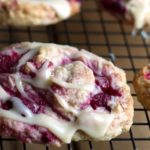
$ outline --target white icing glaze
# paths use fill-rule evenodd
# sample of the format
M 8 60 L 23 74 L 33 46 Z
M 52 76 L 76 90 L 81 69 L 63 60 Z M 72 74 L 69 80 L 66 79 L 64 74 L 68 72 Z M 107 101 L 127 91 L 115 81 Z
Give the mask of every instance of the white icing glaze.
M 27 3 L 27 2 L 32 3 L 45 3 L 50 6 L 56 11 L 58 16 L 63 19 L 64 19 L 68 18 L 71 14 L 71 7 L 68 1 L 69 0 L 41 0 L 43 1 L 39 0 L 18 0 L 18 2 Z
M 37 70 L 35 66 L 30 62 L 28 62 L 26 63 L 28 67 L 29 67 L 31 71 L 35 73 Z
M 46 64 L 44 68 L 43 66 L 39 71 L 36 72 L 36 77 L 33 79 L 22 79 L 26 82 L 30 83 L 35 86 L 41 88 L 45 89 L 49 88 L 49 86 L 48 81 L 50 84 L 50 81 L 59 85 L 65 88 L 81 89 L 89 90 L 93 91 L 94 87 L 93 85 L 85 84 L 84 85 L 76 84 L 68 83 L 66 82 L 53 77 L 51 75 L 50 69 L 47 69 L 46 66 Z
M 23 114 L 27 117 L 31 117 L 32 115 L 32 114 L 31 110 L 26 107 L 19 98 L 15 97 L 11 97 L 4 89 L 4 87 L 3 89 L 1 85 L 0 87 L 0 99 L 4 102 L 8 100 L 10 100 L 13 104 L 13 109 L 14 111 L 19 113 L 22 114 Z
M 146 18 L 150 13 L 150 0 L 130 0 L 127 4 L 127 8 L 130 13 L 131 11 L 132 16 L 133 15 L 135 23 L 135 29 L 142 29 L 145 24 Z
M 114 117 L 114 114 L 109 114 L 97 112 L 83 112 L 82 114 L 82 111 L 78 119 L 79 123 L 79 128 L 86 133 L 92 137 L 96 139 L 100 139 L 106 132 Z
M 83 112 L 78 116 L 77 121 L 73 122 L 68 122 L 58 119 L 56 119 L 50 116 L 43 114 L 37 114 L 27 118 L 23 117 L 13 110 L 8 111 L 0 109 L 0 116 L 8 118 L 30 124 L 35 124 L 41 126 L 43 126 L 47 128 L 54 134 L 64 142 L 66 143 L 70 143 L 72 139 L 73 136 L 77 130 L 81 130 L 88 134 L 90 136 L 96 139 L 100 139 L 106 132 L 114 117 L 114 115 L 112 114 L 105 114 L 93 112 Z
M 36 77 L 33 79 L 23 79 L 24 81 L 30 83 L 36 87 L 46 89 L 49 87 L 48 82 L 50 79 L 51 71 L 48 66 L 49 66 L 49 61 L 46 61 L 41 68 L 41 69 L 38 70 L 34 73 L 36 73 Z
M 0 86 L 0 100 L 5 101 L 10 98 L 10 95 L 6 92 L 2 86 Z
M 9 83 L 11 87 L 15 87 L 16 86 L 14 80 L 15 79 L 11 76 L 9 76 L 8 79 Z
M 68 88 L 79 89 L 83 89 L 93 91 L 94 87 L 94 85 L 89 84 L 85 84 L 81 85 L 83 84 L 78 84 L 68 83 L 64 81 L 57 79 L 53 77 L 51 77 L 51 81 L 61 86 L 62 87 Z
M 33 49 L 28 51 L 25 55 L 23 55 L 19 61 L 18 65 L 17 66 L 18 71 L 22 65 L 26 63 L 26 62 L 32 58 L 33 58 L 33 57 L 38 51 L 38 47 L 37 49 Z
M 15 81 L 15 83 L 16 87 L 21 94 L 26 97 L 27 97 L 27 94 L 25 93 L 23 85 L 22 80 L 19 73 L 17 72 L 18 73 L 11 75 L 14 77 Z
M 32 117 L 33 115 L 30 109 L 25 106 L 20 99 L 16 97 L 13 97 L 10 99 L 13 104 L 13 111 L 15 111 L 15 112 L 20 114 L 21 115 L 25 115 L 27 117 Z
M 36 77 L 30 82 L 35 86 L 41 88 L 47 88 L 48 86 L 48 80 L 51 74 L 51 70 L 49 69 L 48 68 L 49 63 L 47 60 L 42 67 L 41 69 L 36 72 Z
M 28 62 L 27 64 L 28 66 L 32 71 L 36 73 L 36 77 L 33 79 L 25 79 L 24 81 L 28 82 L 37 87 L 46 89 L 49 88 L 49 84 L 47 84 L 51 81 L 58 84 L 59 85 L 66 88 L 83 89 L 93 91 L 94 87 L 94 85 L 92 84 L 75 84 L 66 82 L 58 79 L 52 76 L 51 75 L 51 69 L 47 66 L 49 66 L 49 61 L 46 61 L 42 67 L 38 70 L 36 70 L 36 69 L 32 64 Z M 27 57 L 28 57 L 32 58 L 34 53 L 36 52 L 30 52 L 33 50 L 29 51 L 26 55 L 27 56 L 23 56 L 19 62 L 18 68 L 28 60 Z M 57 51 L 57 49 L 52 49 L 54 48 L 50 49 L 53 51 L 53 50 Z

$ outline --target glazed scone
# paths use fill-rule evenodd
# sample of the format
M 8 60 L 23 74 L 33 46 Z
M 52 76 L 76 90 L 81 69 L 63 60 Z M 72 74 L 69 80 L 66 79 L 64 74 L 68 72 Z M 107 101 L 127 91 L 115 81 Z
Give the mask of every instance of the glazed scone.
M 124 71 L 114 66 L 112 63 L 85 50 L 80 51 L 73 47 L 53 44 L 33 43 L 26 42 L 9 46 L 0 52 L 0 130 L 0 134 L 4 136 L 14 137 L 21 141 L 28 142 L 49 143 L 59 146 L 64 143 L 70 143 L 71 141 L 88 140 L 110 140 L 123 132 L 127 132 L 131 128 L 133 117 L 133 102 L 128 85 L 127 85 Z
M 133 83 L 135 91 L 137 95 L 139 101 L 145 108 L 150 110 L 150 65 L 148 64 L 149 65 L 145 66 L 135 75 Z
M 136 34 L 136 32 L 141 32 L 145 26 L 150 26 L 150 0 L 101 0 L 101 5 L 110 12 L 117 17 L 121 19 L 129 22 L 134 24 L 133 33 L 134 34 Z
M 68 18 L 74 14 L 80 11 L 80 0 L 0 0 L 0 24 L 3 25 L 25 26 L 40 25 L 45 25 L 54 24 L 62 20 L 64 20 Z

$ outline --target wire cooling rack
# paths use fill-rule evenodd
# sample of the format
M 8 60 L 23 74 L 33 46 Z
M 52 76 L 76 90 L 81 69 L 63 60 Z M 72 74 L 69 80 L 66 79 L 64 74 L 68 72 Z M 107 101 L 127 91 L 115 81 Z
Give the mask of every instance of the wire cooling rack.
M 150 150 L 150 112 L 147 111 L 138 103 L 135 92 L 132 85 L 132 80 L 135 73 L 140 68 L 148 63 L 150 56 L 150 45 L 145 43 L 144 39 L 139 36 L 134 37 L 134 38 L 130 36 L 132 29 L 131 25 L 124 24 L 120 22 L 105 12 L 102 13 L 98 5 L 98 1 L 94 0 L 84 0 L 83 5 L 82 12 L 68 20 L 53 26 L 43 27 L 27 27 L 23 28 L 5 27 L 0 27 L 0 48 L 13 43 L 24 41 L 32 41 L 49 42 L 53 42 L 63 44 L 67 44 L 86 49 L 113 62 L 116 65 L 122 68 L 126 71 L 127 75 L 128 83 L 130 85 L 133 98 L 134 98 L 135 113 L 133 126 L 129 132 L 121 135 L 118 137 L 108 142 L 90 142 L 86 141 L 82 142 L 72 143 L 59 148 L 59 150 L 125 150 Z M 34 144 L 25 144 L 10 138 L 4 138 L 0 137 L 0 150 L 34 150 L 32 149 L 40 150 L 57 150 L 57 148 L 49 146 Z

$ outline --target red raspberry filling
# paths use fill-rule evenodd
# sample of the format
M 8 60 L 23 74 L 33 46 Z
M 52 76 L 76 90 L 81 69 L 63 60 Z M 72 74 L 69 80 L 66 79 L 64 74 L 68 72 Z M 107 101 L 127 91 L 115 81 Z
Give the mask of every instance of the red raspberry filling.
M 0 77 L 1 86 L 8 92 L 11 97 L 18 97 L 32 112 L 37 114 L 39 113 L 43 113 L 45 109 L 46 106 L 50 106 L 49 100 L 50 102 L 51 98 L 51 94 L 48 93 L 51 93 L 47 90 L 43 90 L 36 88 L 31 87 L 33 86 L 27 85 L 22 85 L 24 86 L 24 90 L 26 94 L 26 96 L 22 95 L 17 89 L 16 87 L 12 87 L 9 82 L 9 78 L 8 74 L 1 74 Z M 8 101 L 5 102 L 7 103 L 2 104 L 2 108 L 6 109 L 8 110 L 13 108 L 11 107 L 10 106 L 10 102 Z
M 39 142 L 48 143 L 54 143 L 54 144 L 60 140 L 54 135 L 50 132 L 49 131 L 49 130 L 42 127 L 41 127 L 34 125 L 30 125 L 24 124 L 24 126 L 18 126 L 18 130 L 21 131 L 22 129 L 26 131 L 27 132 L 21 133 L 23 132 L 16 133 L 16 130 L 14 129 L 10 126 L 8 126 L 12 124 L 5 125 L 7 124 L 2 124 L 1 127 L 1 132 L 2 134 L 7 136 L 10 137 L 19 137 L 17 138 L 24 142 L 30 142 L 29 139 L 30 138 L 34 140 L 34 139 L 37 140 L 35 134 L 38 134 L 36 130 L 40 131 L 38 132 L 39 134 L 37 135 L 41 137 L 39 137 Z M 17 124 L 16 122 L 15 124 Z
M 48 97 L 49 95 L 46 96 L 49 98 L 47 99 L 46 97 L 44 98 L 42 94 L 43 94 L 44 93 L 46 94 L 49 92 L 45 90 L 46 91 L 42 91 L 44 92 L 41 94 L 40 90 L 39 90 L 35 88 L 29 87 L 29 88 L 25 90 L 26 94 L 28 95 L 27 98 L 20 95 L 20 97 L 22 101 L 32 112 L 36 114 L 43 113 L 44 113 L 45 107 L 48 106 L 49 106 L 49 102 L 48 102 L 51 98 L 52 97 Z
M 145 79 L 150 80 L 150 73 L 147 73 L 144 75 Z
M 6 110 L 9 110 L 13 108 L 13 103 L 12 102 L 8 100 L 8 101 L 5 102 L 1 104 L 1 107 Z
M 106 110 L 111 111 L 110 105 L 109 107 L 108 105 L 108 101 L 111 100 L 111 96 L 121 96 L 121 93 L 117 90 L 112 88 L 111 86 L 111 82 L 109 78 L 102 76 L 103 77 L 98 77 L 96 80 L 96 85 L 100 87 L 102 90 L 102 92 L 95 95 L 91 98 L 91 100 L 90 105 L 91 105 L 93 109 L 97 109 L 99 107 L 104 107 Z
M 117 89 L 112 88 L 111 83 L 113 79 L 110 77 L 108 77 L 104 74 L 106 74 L 104 70 L 99 70 L 99 66 L 98 61 L 94 60 L 87 60 L 86 58 L 80 57 L 82 58 L 76 58 L 71 60 L 74 61 L 81 61 L 86 65 L 92 70 L 95 77 L 95 81 L 96 87 L 101 87 L 99 88 L 103 91 L 95 95 L 90 94 L 90 101 L 88 98 L 87 102 L 81 105 L 81 109 L 84 109 L 90 105 L 94 110 L 100 107 L 104 107 L 106 110 L 111 111 L 111 109 L 108 105 L 108 101 L 111 100 L 111 96 L 118 96 L 118 97 L 122 96 L 121 92 Z
M 108 77 L 100 76 L 102 77 L 98 77 L 96 80 L 96 84 L 101 87 L 102 91 L 107 94 L 109 95 L 116 96 L 121 96 L 121 93 L 117 90 L 112 88 L 111 83 L 111 79 L 107 78 Z
M 46 131 L 42 133 L 42 135 L 41 139 L 43 143 L 47 143 L 51 141 L 52 142 L 56 142 L 54 141 L 58 138 L 56 137 L 52 134 L 53 133 L 47 132 Z
M 93 96 L 91 101 L 90 104 L 95 111 L 98 107 L 104 107 L 106 110 L 111 111 L 111 109 L 108 105 L 108 100 L 112 99 L 111 98 L 111 96 L 107 94 L 103 93 L 98 93 L 100 94 L 97 94 Z
M 12 51 L 12 53 L 13 54 L 9 55 L 0 54 L 0 73 L 10 73 L 14 70 L 13 69 L 12 67 L 16 65 L 20 57 L 20 55 L 16 52 Z
M 68 58 L 64 58 L 61 63 L 61 65 L 66 65 L 72 62 L 72 60 Z

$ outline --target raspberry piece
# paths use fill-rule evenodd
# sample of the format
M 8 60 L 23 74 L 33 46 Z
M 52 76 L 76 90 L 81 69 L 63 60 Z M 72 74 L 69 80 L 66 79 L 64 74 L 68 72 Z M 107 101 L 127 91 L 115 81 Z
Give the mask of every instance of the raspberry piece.
M 111 98 L 108 94 L 102 93 L 98 93 L 100 94 L 96 94 L 94 97 L 93 96 L 90 104 L 94 110 L 98 108 L 99 107 L 105 107 L 107 111 L 108 109 L 110 112 L 111 108 L 107 105 L 108 100 L 112 99 Z
M 9 110 L 13 108 L 13 106 L 12 102 L 8 100 L 9 101 L 7 101 L 4 103 L 2 103 L 2 108 L 6 110 Z
M 8 55 L 0 54 L 0 67 L 1 65 L 0 69 L 0 73 L 11 73 L 12 71 L 12 67 L 16 65 L 20 57 L 18 54 L 19 53 L 14 52 L 13 51 L 11 55 Z

